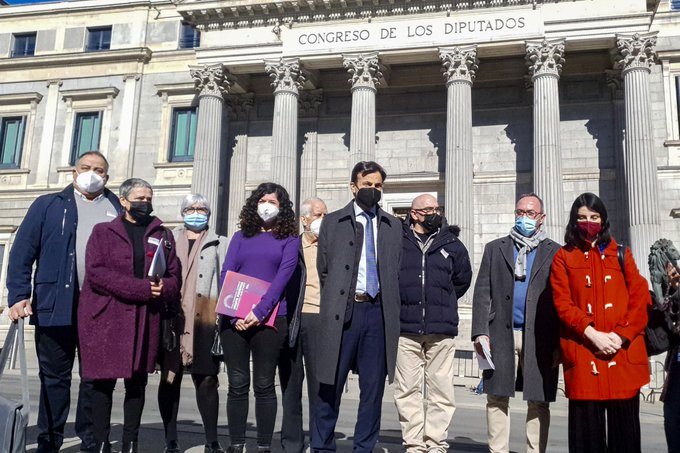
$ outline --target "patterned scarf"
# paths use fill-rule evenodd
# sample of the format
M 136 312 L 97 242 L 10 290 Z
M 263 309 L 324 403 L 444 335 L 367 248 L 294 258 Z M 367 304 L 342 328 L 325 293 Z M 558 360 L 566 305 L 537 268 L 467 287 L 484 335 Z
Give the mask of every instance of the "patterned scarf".
M 518 250 L 514 271 L 516 279 L 524 281 L 526 277 L 526 270 L 527 254 L 536 248 L 543 240 L 547 239 L 547 234 L 541 225 L 538 231 L 531 237 L 526 237 L 522 235 L 513 227 L 510 232 L 510 236 Z

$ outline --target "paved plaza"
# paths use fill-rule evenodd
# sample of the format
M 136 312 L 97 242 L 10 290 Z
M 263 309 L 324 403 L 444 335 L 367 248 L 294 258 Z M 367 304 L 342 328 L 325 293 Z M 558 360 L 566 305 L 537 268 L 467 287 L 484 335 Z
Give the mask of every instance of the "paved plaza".
M 474 381 L 460 379 L 455 387 L 457 408 L 449 434 L 450 452 L 488 452 L 485 444 L 486 430 L 484 407 L 484 397 L 473 394 L 468 390 Z M 203 435 L 191 381 L 187 379 L 183 383 L 183 389 L 179 420 L 180 446 L 189 453 L 202 453 Z M 163 428 L 156 402 L 158 375 L 151 375 L 147 389 L 147 400 L 144 412 L 140 437 L 140 453 L 162 452 L 164 445 Z M 662 403 L 641 401 L 641 417 L 644 453 L 666 452 L 663 430 Z M 338 452 L 351 452 L 353 427 L 355 421 L 359 395 L 357 377 L 352 375 L 343 399 L 340 418 L 337 428 Z M 377 451 L 394 452 L 403 452 L 398 418 L 392 397 L 391 387 L 387 387 L 383 403 L 382 429 Z M 567 400 L 560 394 L 558 401 L 552 405 L 552 419 L 548 452 L 567 452 Z M 525 452 L 522 424 L 527 411 L 520 400 L 511 400 L 512 415 L 511 448 L 513 452 Z M 30 366 L 31 410 L 28 452 L 35 451 L 38 377 L 36 368 Z M 114 411 L 112 415 L 114 450 L 119 450 L 122 431 L 122 381 L 117 387 L 114 399 Z M 7 370 L 0 387 L 2 395 L 19 400 L 20 394 L 18 370 Z M 226 375 L 221 373 L 220 403 L 222 407 L 219 423 L 220 440 L 224 446 L 229 444 L 225 405 L 226 401 Z M 73 427 L 75 402 L 74 398 L 63 451 L 69 453 L 78 453 L 79 440 L 75 437 Z M 248 447 L 255 451 L 254 404 L 251 400 L 249 418 Z M 279 435 L 281 412 L 279 407 L 273 450 L 280 453 Z M 74 376 L 74 389 L 77 385 L 77 376 Z

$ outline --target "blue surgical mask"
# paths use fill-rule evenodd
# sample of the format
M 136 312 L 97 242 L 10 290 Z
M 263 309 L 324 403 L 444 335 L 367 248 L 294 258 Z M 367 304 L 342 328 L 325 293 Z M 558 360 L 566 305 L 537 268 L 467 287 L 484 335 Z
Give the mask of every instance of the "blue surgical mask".
M 530 237 L 536 232 L 537 226 L 537 221 L 526 216 L 521 216 L 516 218 L 515 225 L 515 229 L 522 235 L 526 237 Z
M 204 214 L 196 213 L 191 214 L 184 215 L 184 223 L 187 228 L 193 231 L 201 231 L 207 226 L 208 222 L 208 215 Z

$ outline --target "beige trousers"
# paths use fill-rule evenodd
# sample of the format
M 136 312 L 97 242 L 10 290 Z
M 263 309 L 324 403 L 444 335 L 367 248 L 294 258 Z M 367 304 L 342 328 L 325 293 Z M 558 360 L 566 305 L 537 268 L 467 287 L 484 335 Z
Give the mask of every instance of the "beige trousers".
M 448 428 L 455 412 L 455 403 L 453 379 L 454 375 L 454 337 L 441 335 L 403 335 L 399 337 L 394 388 L 394 397 L 399 416 L 404 444 L 408 453 L 425 452 L 446 452 L 448 448 Z M 426 394 L 422 395 L 424 386 Z
M 510 426 L 509 397 L 492 395 L 488 394 L 486 410 L 487 417 L 488 439 L 490 453 L 509 453 Z M 546 451 L 550 420 L 549 402 L 535 401 L 527 401 L 526 434 L 527 452 L 532 453 L 538 452 L 542 453 Z M 515 353 L 517 361 L 517 367 L 521 367 L 523 362 L 522 331 L 514 330 Z

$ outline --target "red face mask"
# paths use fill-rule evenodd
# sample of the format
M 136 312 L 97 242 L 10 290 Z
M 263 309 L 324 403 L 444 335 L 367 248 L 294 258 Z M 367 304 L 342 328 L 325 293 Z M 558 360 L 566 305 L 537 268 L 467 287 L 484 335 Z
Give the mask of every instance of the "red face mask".
M 600 232 L 602 227 L 601 223 L 594 222 L 588 221 L 584 221 L 582 222 L 578 222 L 577 225 L 582 236 L 583 237 L 588 240 L 595 238 Z

